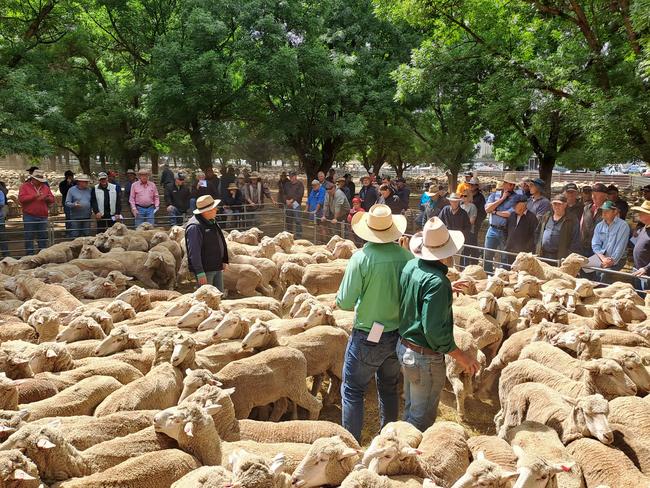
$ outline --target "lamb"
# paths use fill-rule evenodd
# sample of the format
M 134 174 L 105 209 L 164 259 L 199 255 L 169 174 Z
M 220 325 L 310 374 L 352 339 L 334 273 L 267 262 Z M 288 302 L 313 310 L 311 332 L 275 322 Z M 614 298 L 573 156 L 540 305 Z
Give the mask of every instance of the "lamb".
M 0 410 L 18 410 L 18 391 L 16 385 L 14 381 L 8 378 L 4 374 L 0 374 Z
M 527 273 L 522 273 L 518 274 L 517 281 L 512 289 L 515 297 L 520 298 L 541 298 L 541 281 L 537 278 Z
M 386 476 L 379 475 L 361 466 L 357 466 L 345 479 L 340 486 L 342 488 L 395 488 L 399 487 L 404 488 L 422 488 L 422 479 L 411 476 L 400 476 L 391 478 Z
M 531 324 L 538 324 L 545 320 L 549 319 L 547 310 L 542 301 L 534 299 L 528 301 L 523 307 L 520 312 L 520 316 L 524 317 L 529 319 Z
M 307 361 L 301 352 L 295 349 L 281 346 L 257 354 L 251 357 L 231 362 L 218 372 L 218 377 L 225 387 L 235 387 L 237 391 L 232 395 L 232 399 L 238 419 L 247 418 L 253 407 L 266 405 L 284 397 L 288 398 L 298 405 L 308 410 L 310 419 L 316 419 L 322 406 L 321 402 L 308 393 L 305 383 L 305 379 L 307 375 Z
M 539 279 L 547 281 L 553 279 L 563 279 L 575 285 L 575 277 L 580 269 L 578 268 L 573 276 L 567 272 L 569 264 L 573 262 L 573 255 L 568 256 L 565 260 L 566 264 L 565 271 L 561 268 L 554 267 L 537 259 L 537 257 L 531 253 L 519 253 L 511 267 L 512 271 L 525 271 Z M 580 256 L 582 264 L 584 262 L 584 258 Z
M 56 336 L 56 341 L 69 343 L 89 339 L 104 339 L 106 336 L 102 328 L 95 320 L 90 317 L 81 316 L 75 319 Z
M 197 301 L 205 303 L 208 307 L 214 310 L 218 310 L 220 306 L 221 300 L 223 293 L 216 288 L 212 285 L 201 285 L 191 296 Z
M 223 459 L 230 459 L 230 456 L 242 449 L 254 455 L 262 456 L 266 459 L 273 459 L 277 456 L 284 455 L 284 464 L 283 469 L 285 473 L 292 473 L 302 460 L 310 447 L 308 444 L 290 443 L 268 443 L 262 444 L 252 441 L 242 440 L 233 442 L 222 442 L 222 453 Z
M 59 313 L 48 307 L 43 307 L 32 313 L 27 321 L 29 325 L 35 329 L 38 338 L 37 342 L 40 343 L 54 341 L 59 332 L 61 321 L 59 317 Z
M 347 261 L 339 260 L 324 264 L 313 264 L 305 266 L 301 283 L 306 289 L 314 295 L 333 293 L 337 292 L 347 265 Z
M 201 350 L 196 352 L 196 364 L 202 368 L 215 373 L 219 372 L 225 366 L 233 361 L 249 357 L 253 355 L 253 350 L 242 350 L 240 341 L 227 341 L 207 347 Z
M 12 434 L 16 432 L 20 428 L 25 425 L 25 420 L 29 417 L 29 413 L 25 411 L 0 410 L 0 443 L 7 439 Z
M 30 299 L 26 301 L 17 309 L 15 314 L 24 322 L 28 322 L 29 317 L 39 309 L 45 307 L 49 307 L 50 302 L 45 302 L 35 299 Z
M 632 426 L 617 424 L 611 424 L 614 431 L 614 439 L 612 445 L 624 452 L 627 456 L 644 475 L 650 476 L 650 443 L 647 438 L 643 429 L 636 426 Z
M 501 405 L 505 405 L 510 391 L 518 384 L 529 382 L 535 382 L 542 383 L 554 389 L 561 394 L 575 398 L 600 393 L 596 385 L 594 375 L 605 374 L 611 365 L 607 363 L 603 365 L 590 362 L 584 365 L 590 374 L 585 375 L 582 381 L 575 381 L 570 379 L 558 372 L 529 359 L 521 359 L 511 363 L 503 370 L 499 384 L 499 397 Z M 611 397 L 635 394 L 636 389 L 633 385 L 629 387 L 626 383 L 607 385 L 608 393 Z M 497 426 L 501 425 L 500 421 L 501 411 L 495 418 Z M 614 363 L 616 368 L 621 369 L 618 365 Z
M 233 476 L 233 487 L 268 488 L 289 488 L 291 485 L 290 476 L 283 472 L 285 461 L 285 456 L 281 453 L 275 456 L 270 462 L 266 460 L 266 457 L 249 453 L 244 450 L 239 450 L 230 454 L 228 461 L 228 467 L 232 470 Z
M 225 313 L 233 310 L 248 309 L 252 309 L 267 310 L 275 314 L 276 316 L 281 317 L 282 313 L 281 307 L 279 301 L 270 297 L 251 297 L 247 298 L 230 300 L 224 300 L 221 304 L 221 308 Z
M 417 448 L 422 440 L 422 432 L 411 424 L 405 421 L 396 421 L 388 423 L 381 429 L 380 434 L 386 434 L 393 431 L 399 438 L 406 442 L 410 447 Z
M 222 466 L 203 466 L 187 474 L 171 485 L 171 488 L 223 488 L 236 485 L 230 483 L 233 477 L 232 473 Z
M 638 397 L 620 397 L 610 401 L 610 413 L 609 418 L 611 423 L 635 428 L 650 425 L 650 402 Z
M 66 389 L 83 379 L 92 377 L 97 375 L 113 377 L 123 385 L 131 382 L 142 377 L 142 373 L 134 367 L 124 362 L 118 360 L 105 358 L 91 358 L 83 364 L 73 369 L 54 374 L 46 372 L 37 374 L 37 378 L 49 381 L 60 390 Z
M 248 333 L 252 320 L 246 317 L 243 317 L 239 311 L 231 311 L 222 316 L 221 320 L 213 327 L 212 336 L 212 341 L 217 342 L 228 339 L 241 339 Z M 206 326 L 204 325 L 210 318 L 210 317 L 199 325 L 199 330 L 205 330 Z
M 604 445 L 596 440 L 584 438 L 575 441 L 567 446 L 567 453 L 580 464 L 587 486 L 606 485 L 619 488 L 636 488 L 644 486 L 650 486 L 650 477 L 641 473 L 628 457 L 621 451 Z
M 115 260 L 116 253 L 111 253 L 102 255 L 102 257 L 90 259 L 74 259 L 68 263 L 76 267 L 82 271 L 92 271 L 96 276 L 105 277 L 112 271 L 118 271 L 124 274 L 126 265 L 116 259 Z
M 148 282 L 140 276 L 139 278 L 147 287 L 156 289 L 159 288 L 173 290 L 176 284 L 176 261 L 173 254 L 165 247 L 161 243 L 155 248 L 146 253 L 146 258 L 142 267 L 141 273 L 145 273 L 150 272 L 152 282 Z M 155 285 L 151 286 L 153 282 Z
M 134 279 L 127 276 L 118 271 L 111 271 L 106 278 L 99 277 L 95 279 L 83 286 L 82 291 L 83 296 L 87 298 L 96 299 L 114 297 L 125 290 L 127 281 Z
M 40 488 L 45 485 L 42 485 L 36 465 L 27 457 L 23 453 L 16 449 L 0 451 L 0 485 L 7 488 Z
M 355 449 L 360 449 L 359 445 L 352 435 L 342 427 L 332 422 L 316 420 L 312 421 L 306 420 L 301 420 L 287 421 L 278 423 L 274 422 L 265 422 L 245 419 L 239 421 L 239 429 L 242 440 L 251 440 L 262 443 L 271 442 L 289 442 L 309 444 L 315 443 L 316 439 L 337 436 L 347 445 Z
M 524 347 L 519 359 L 531 359 L 538 363 L 563 374 L 572 380 L 583 381 L 588 377 L 593 386 L 608 398 L 612 398 L 621 394 L 622 391 L 636 391 L 636 385 L 626 376 L 624 371 L 618 363 L 609 359 L 595 359 L 585 362 L 573 358 L 560 349 L 544 342 L 537 342 Z
M 224 285 L 227 290 L 231 290 L 244 297 L 251 297 L 257 295 L 257 289 L 263 288 L 264 277 L 261 273 L 255 266 L 248 264 L 240 264 L 230 263 L 224 274 Z
M 33 342 L 37 342 L 37 335 L 35 329 L 24 322 L 14 317 L 9 317 L 5 314 L 0 320 L 0 343 L 13 340 L 19 340 Z M 5 306 L 7 306 L 7 312 L 13 312 L 16 308 L 15 304 L 0 301 L 0 311 Z
M 522 306 L 515 297 L 502 297 L 498 299 L 491 293 L 485 291 L 478 294 L 477 298 L 479 305 L 479 309 L 482 313 L 490 316 L 495 319 L 497 324 L 501 327 L 505 327 L 510 323 L 517 320 Z
M 572 455 L 564 446 L 560 440 L 556 431 L 545 425 L 535 422 L 527 421 L 507 432 L 507 439 L 513 447 L 519 461 L 527 455 L 532 455 L 540 457 L 548 464 L 561 464 L 560 469 L 556 469 L 557 485 L 568 488 L 583 488 L 582 472 Z M 519 483 L 523 483 L 525 477 L 532 475 L 527 470 L 520 474 Z
M 620 365 L 627 376 L 636 385 L 638 394 L 645 394 L 650 392 L 650 372 L 644 366 L 641 356 L 634 351 L 625 350 L 615 346 L 613 349 L 605 349 L 603 352 L 603 357 L 612 359 Z
M 418 448 L 422 452 L 422 456 L 426 463 L 432 468 L 428 474 L 434 481 L 441 480 L 445 483 L 450 485 L 464 474 L 469 466 L 469 449 L 467 443 L 467 435 L 463 427 L 453 422 L 437 421 L 434 425 L 428 428 L 423 434 L 423 438 Z
M 136 286 L 132 286 L 124 292 L 118 295 L 115 299 L 115 301 L 120 300 L 129 304 L 133 307 L 136 312 L 146 311 L 151 309 L 151 301 L 148 292 L 143 288 Z
M 111 315 L 114 323 L 118 323 L 127 320 L 132 319 L 136 317 L 136 312 L 132 305 L 122 300 L 116 299 L 107 305 L 104 310 Z
M 99 343 L 94 352 L 94 356 L 108 356 L 125 350 L 141 348 L 141 341 L 134 334 L 130 333 L 128 326 L 122 325 L 111 330 L 108 336 Z
M 12 351 L 2 348 L 0 351 L 0 372 L 5 374 L 7 378 L 13 379 L 30 378 L 34 376 L 34 374 L 29 364 L 29 359 L 21 354 L 16 354 Z
M 75 366 L 72 356 L 64 345 L 59 343 L 42 343 L 36 350 L 31 353 L 30 362 L 30 367 L 34 373 L 46 372 L 50 372 L 54 373 L 63 371 L 67 371 L 74 368 Z
M 212 311 L 204 302 L 199 302 L 192 306 L 183 316 L 178 319 L 177 326 L 182 329 L 187 329 L 196 330 L 201 323 L 207 318 L 209 317 Z
M 454 483 L 453 488 L 471 487 L 500 488 L 508 484 L 510 480 L 516 479 L 519 475 L 515 470 L 507 471 L 501 468 L 498 464 L 487 459 L 483 453 L 479 452 L 475 457 L 468 467 L 466 472 Z
M 293 284 L 288 287 L 281 301 L 281 306 L 283 310 L 289 310 L 293 305 L 297 296 L 303 293 L 308 293 L 307 289 L 303 285 Z
M 465 398 L 474 394 L 474 381 L 473 377 L 464 372 L 464 370 L 453 357 L 446 354 L 444 358 L 446 370 L 446 376 L 450 383 L 456 400 L 456 407 L 458 414 L 463 418 L 465 414 Z M 454 340 L 458 348 L 470 356 L 475 357 L 480 365 L 479 374 L 486 364 L 486 358 L 482 351 L 478 349 L 475 341 L 470 333 L 458 327 L 454 326 L 453 330 Z
M 471 334 L 478 349 L 486 349 L 486 356 L 490 361 L 497 353 L 503 337 L 503 332 L 501 327 L 493 317 L 483 314 L 479 308 L 475 307 L 453 307 L 454 320 L 454 324 L 463 329 Z
M 76 384 L 60 392 L 53 397 L 21 406 L 21 407 L 29 412 L 31 421 L 50 416 L 92 415 L 95 408 L 98 405 L 108 396 L 122 387 L 122 384 L 114 378 L 106 376 L 94 376 L 94 377 L 83 379 Z
M 339 486 L 353 469 L 360 457 L 360 451 L 350 447 L 338 436 L 326 438 L 318 438 L 311 446 L 303 459 L 294 471 L 292 478 L 292 485 L 301 488 L 314 488 L 322 486 Z
M 201 369 L 189 370 L 189 368 L 183 381 L 183 390 L 178 400 L 179 404 L 186 398 L 191 395 L 203 386 L 205 385 L 222 386 L 221 384 L 213 374 L 207 370 Z
M 203 407 L 213 405 L 222 407 L 216 409 L 212 416 L 214 423 L 220 438 L 225 441 L 236 441 L 240 440 L 240 425 L 235 416 L 234 406 L 230 397 L 235 390 L 234 388 L 224 389 L 218 386 L 209 384 L 205 384 L 197 390 L 185 398 L 179 405 L 187 403 L 195 403 Z
M 273 285 L 277 284 L 279 273 L 278 268 L 274 262 L 270 259 L 253 257 L 251 256 L 233 255 L 230 259 L 230 263 L 251 265 L 258 269 L 262 276 L 262 281 L 259 285 L 258 291 L 268 296 L 273 296 Z
M 519 425 L 527 420 L 534 421 L 547 425 L 556 431 L 565 445 L 574 440 L 583 437 L 594 437 L 606 444 L 611 444 L 613 440 L 612 430 L 608 422 L 609 406 L 607 401 L 599 394 L 576 398 L 561 395 L 548 386 L 538 383 L 524 383 L 516 386 L 510 391 L 506 403 L 502 405 L 504 421 L 499 431 L 499 437 L 505 438 L 508 430 Z
M 165 317 L 174 317 L 176 316 L 181 317 L 189 311 L 191 307 L 199 303 L 192 295 L 183 295 L 174 300 L 173 300 L 171 308 L 170 306 L 165 313 Z
M 601 338 L 604 332 L 596 332 L 586 327 L 579 327 L 579 328 L 568 330 L 552 338 L 550 342 L 552 345 L 575 352 L 577 359 L 587 360 L 602 357 L 602 347 Z
M 55 488 L 104 488 L 108 486 L 118 487 L 161 488 L 167 488 L 173 483 L 192 471 L 200 467 L 200 462 L 192 456 L 177 449 L 165 449 L 159 451 L 147 453 L 137 457 L 129 459 L 118 465 L 101 472 L 81 478 L 68 480 L 57 484 Z

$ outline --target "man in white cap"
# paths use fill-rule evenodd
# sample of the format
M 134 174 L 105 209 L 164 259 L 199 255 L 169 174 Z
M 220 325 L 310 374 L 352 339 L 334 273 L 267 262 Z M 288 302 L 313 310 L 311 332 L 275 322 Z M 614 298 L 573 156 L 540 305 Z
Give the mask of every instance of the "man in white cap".
M 42 170 L 36 169 L 28 176 L 26 181 L 19 187 L 19 201 L 22 207 L 25 239 L 25 251 L 28 256 L 34 254 L 34 238 L 38 241 L 39 250 L 47 248 L 47 223 L 49 212 L 49 208 L 55 201 L 54 196 L 46 183 L 46 179 Z
M 440 394 L 446 379 L 445 354 L 451 355 L 467 374 L 476 374 L 480 368 L 477 360 L 457 348 L 453 338 L 452 285 L 447 277 L 448 268 L 442 261 L 454 256 L 462 247 L 465 239 L 461 231 L 449 231 L 439 217 L 434 217 L 425 223 L 422 231 L 415 234 L 410 240 L 409 247 L 415 258 L 409 261 L 402 271 L 400 281 L 400 336 L 397 353 L 403 371 L 405 404 L 404 419 L 422 431 L 431 426 L 436 418 Z
M 114 223 L 122 218 L 121 211 L 121 191 L 120 187 L 113 183 L 109 183 L 108 174 L 101 171 L 98 175 L 98 184 L 92 189 L 91 198 L 91 203 L 92 211 L 96 219 L 96 223 L 97 233 L 104 232 L 107 228 L 112 227 Z
M 341 310 L 355 310 L 354 328 L 347 345 L 343 370 L 342 399 L 342 425 L 360 442 L 363 423 L 364 395 L 371 380 L 375 376 L 380 402 L 380 417 L 381 425 L 397 420 L 399 404 L 398 388 L 399 384 L 399 365 L 396 354 L 399 322 L 399 279 L 402 269 L 412 257 L 411 253 L 394 242 L 402 237 L 407 224 L 404 215 L 392 214 L 389 206 L 376 204 L 367 212 L 355 213 L 351 223 L 352 229 L 359 237 L 367 242 L 364 247 L 353 255 L 348 264 L 336 298 L 336 304 Z
M 193 212 L 194 216 L 186 224 L 185 236 L 189 270 L 195 274 L 199 286 L 206 284 L 211 284 L 223 292 L 224 288 L 223 281 L 223 272 L 226 268 L 228 261 L 228 255 L 227 244 L 222 231 L 216 220 L 217 210 L 220 201 L 215 199 L 210 195 L 205 195 L 198 198 L 196 202 L 196 208 Z
M 490 194 L 485 205 L 485 210 L 489 216 L 489 227 L 485 237 L 484 248 L 495 250 L 504 250 L 506 239 L 507 220 L 512 212 L 516 195 L 515 191 L 516 181 L 516 177 L 511 173 L 504 174 L 502 190 Z M 494 268 L 495 255 L 494 251 L 487 251 L 486 249 L 484 259 L 484 268 L 487 273 L 491 273 Z M 503 255 L 499 261 L 504 262 Z
M 90 236 L 91 200 L 91 190 L 89 186 L 90 177 L 84 174 L 81 174 L 76 177 L 77 184 L 68 190 L 65 202 L 65 206 L 69 209 L 71 221 L 70 224 L 71 238 Z
M 142 223 L 147 222 L 154 225 L 155 214 L 158 210 L 160 205 L 159 193 L 155 183 L 149 181 L 149 171 L 145 169 L 140 169 L 138 173 L 139 181 L 134 182 L 131 186 L 129 200 L 132 213 L 135 218 L 135 226 L 137 227 Z

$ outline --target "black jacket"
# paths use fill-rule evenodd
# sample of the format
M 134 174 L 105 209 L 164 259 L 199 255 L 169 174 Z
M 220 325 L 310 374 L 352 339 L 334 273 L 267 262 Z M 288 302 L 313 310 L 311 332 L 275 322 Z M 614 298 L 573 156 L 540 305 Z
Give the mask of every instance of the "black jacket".
M 187 183 L 179 187 L 175 183 L 169 184 L 165 187 L 165 201 L 167 206 L 171 205 L 173 206 L 182 213 L 187 212 L 190 206 L 190 201 L 191 193 Z
M 229 190 L 224 195 L 221 202 L 222 206 L 227 207 L 234 211 L 241 211 L 243 207 L 244 203 L 242 194 L 240 190 L 237 190 L 235 193 L 234 198 Z
M 361 198 L 362 202 L 361 206 L 367 212 L 376 202 L 378 198 L 377 190 L 374 186 L 370 185 L 371 186 L 364 186 L 360 189 L 359 194 L 360 199 Z
M 517 214 L 513 211 L 507 221 L 507 225 L 506 230 L 507 234 L 505 250 L 512 253 L 525 252 L 535 252 L 536 247 L 535 236 L 535 231 L 538 225 L 538 221 L 534 213 L 527 211 L 521 218 L 517 225 Z
M 202 272 L 219 271 L 223 270 L 223 264 L 228 262 L 228 254 L 226 241 L 221 229 L 217 223 L 208 221 L 201 215 L 195 215 L 187 222 L 185 236 L 188 259 L 188 269 L 196 275 Z

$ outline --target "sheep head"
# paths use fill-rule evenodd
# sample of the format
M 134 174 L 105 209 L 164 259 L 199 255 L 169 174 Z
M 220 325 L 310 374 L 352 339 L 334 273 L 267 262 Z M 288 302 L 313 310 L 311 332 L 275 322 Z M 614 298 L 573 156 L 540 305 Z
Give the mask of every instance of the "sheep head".
M 335 321 L 332 310 L 329 306 L 320 303 L 316 306 L 312 306 L 311 309 L 305 319 L 305 322 L 303 326 L 306 329 L 320 325 L 335 325 Z
M 119 288 L 126 286 L 127 282 L 133 280 L 133 278 L 125 275 L 119 271 L 115 270 L 109 272 L 106 278 L 113 283 Z
M 223 293 L 217 288 L 215 286 L 206 284 L 201 286 L 192 294 L 192 298 L 198 301 L 203 302 L 207 305 L 212 309 L 217 310 L 219 309 L 221 300 Z
M 200 302 L 191 296 L 184 295 L 174 300 L 173 305 L 166 311 L 165 316 L 170 317 L 176 316 L 180 317 L 187 313 L 193 305 L 197 304 Z
M 222 314 L 222 319 L 216 323 L 211 337 L 214 342 L 218 342 L 222 340 L 231 339 L 240 335 L 241 326 L 243 322 L 241 317 L 237 311 L 230 311 L 223 315 Z M 205 322 L 210 320 L 210 317 L 199 326 L 199 331 Z
M 12 434 L 16 432 L 19 428 L 23 426 L 28 419 L 30 414 L 26 409 L 16 411 L 6 411 L 0 415 L 0 442 L 4 441 Z M 0 379 L 0 394 L 6 394 L 6 390 L 2 386 L 2 382 Z M 14 386 L 15 405 L 18 406 L 18 396 Z M 4 397 L 6 403 L 7 397 Z
M 282 453 L 277 454 L 270 462 L 264 457 L 246 452 L 242 449 L 238 449 L 229 456 L 227 464 L 228 468 L 232 473 L 233 482 L 231 488 L 239 488 L 269 486 L 285 486 L 284 479 L 287 475 L 282 473 L 285 463 L 285 455 Z
M 544 488 L 548 486 L 557 486 L 556 475 L 562 472 L 570 472 L 575 463 L 571 462 L 551 463 L 540 457 L 535 455 L 526 453 L 519 445 L 512 445 L 513 451 L 517 459 L 517 472 L 519 476 L 513 488 Z
M 115 322 L 132 319 L 136 317 L 136 312 L 132 305 L 122 300 L 115 299 L 107 305 L 104 310 L 109 313 Z
M 569 396 L 563 396 L 564 401 L 570 405 L 572 409 L 572 417 L 577 428 L 582 435 L 594 437 L 604 444 L 608 445 L 612 443 L 614 438 L 613 432 L 608 422 L 609 408 L 609 403 L 603 396 L 598 394 L 581 397 L 577 399 Z
M 213 310 L 208 317 L 201 322 L 197 327 L 197 331 L 203 331 L 215 329 L 216 326 L 222 321 L 226 314 L 220 310 Z
M 66 370 L 73 369 L 74 363 L 71 355 L 63 343 L 42 343 L 37 350 L 32 353 L 30 360 L 30 366 L 35 373 L 46 372 L 58 372 Z
M 582 363 L 582 367 L 588 372 L 588 378 L 599 392 L 610 399 L 620 396 L 636 395 L 637 391 L 636 385 L 631 381 L 617 362 L 610 359 L 602 358 L 600 359 L 593 359 Z
M 518 277 L 517 282 L 513 287 L 514 294 L 516 298 L 537 297 L 540 293 L 541 285 L 541 281 L 536 277 L 526 273 L 520 273 Z
M 297 284 L 291 284 L 287 289 L 281 301 L 281 307 L 286 310 L 294 301 L 297 296 L 302 293 L 308 293 L 308 290 L 304 286 Z
M 90 317 L 82 316 L 74 319 L 57 335 L 56 342 L 65 342 L 69 343 L 89 339 L 104 339 L 106 336 L 101 326 L 93 319 Z
M 222 383 L 218 381 L 217 376 L 205 369 L 200 369 L 190 370 L 186 370 L 186 375 L 183 381 L 184 388 L 178 401 L 179 404 L 186 398 L 204 385 L 222 386 Z
M 242 339 L 241 346 L 242 350 L 250 350 L 263 348 L 271 341 L 272 335 L 276 330 L 267 324 L 267 323 L 257 319 L 254 324 L 250 328 L 248 334 Z
M 124 350 L 128 347 L 129 342 L 134 341 L 139 344 L 137 337 L 133 334 L 130 333 L 128 326 L 122 325 L 112 329 L 107 337 L 95 348 L 94 353 L 95 356 L 108 356 Z
M 621 349 L 621 348 L 616 347 L 607 355 L 612 359 L 618 363 L 622 367 L 626 374 L 637 386 L 639 393 L 647 393 L 650 389 L 650 373 L 646 368 L 640 355 L 634 351 Z
M 7 451 L 0 452 L 0 485 L 9 487 L 18 486 L 22 488 L 38 488 L 41 484 L 37 466 L 19 450 L 12 449 Z
M 399 474 L 401 471 L 401 464 L 408 459 L 421 454 L 419 450 L 410 446 L 398 436 L 395 431 L 390 430 L 375 437 L 363 456 L 362 463 L 371 471 L 377 474 L 384 475 Z
M 18 407 L 18 398 L 17 383 L 13 381 L 13 379 L 8 378 L 5 373 L 0 373 L 0 393 L 2 396 L 2 402 L 3 408 L 7 410 L 11 410 Z
M 202 302 L 198 302 L 190 307 L 190 308 L 183 316 L 178 319 L 177 326 L 180 328 L 186 328 L 195 330 L 211 313 L 210 307 Z
M 313 488 L 330 485 L 339 486 L 351 471 L 359 459 L 361 451 L 348 447 L 340 437 L 336 436 L 328 438 L 320 438 L 313 442 L 305 457 L 294 471 L 292 478 L 292 486 L 299 488 Z
M 150 296 L 147 290 L 138 286 L 131 286 L 130 288 L 118 295 L 115 299 L 123 301 L 131 305 L 135 310 L 140 311 L 147 310 L 151 308 Z
M 164 232 L 160 231 L 155 233 L 151 239 L 150 244 L 149 244 L 151 249 L 152 248 L 161 243 L 170 240 L 170 237 Z
M 503 289 L 508 283 L 499 277 L 492 276 L 487 279 L 485 291 L 492 293 L 497 298 L 503 295 Z
M 497 300 L 495 296 L 491 292 L 487 291 L 483 291 L 476 296 L 478 300 L 480 312 L 494 317 L 496 313 L 497 309 Z
M 507 485 L 509 481 L 518 477 L 518 473 L 504 470 L 497 464 L 486 459 L 482 450 L 468 467 L 465 473 L 453 486 L 460 488 L 500 488 Z
M 170 230 L 169 235 L 170 239 L 175 241 L 180 244 L 184 240 L 185 232 L 184 228 L 180 226 L 172 226 Z
M 587 279 L 582 278 L 578 278 L 575 282 L 575 286 L 574 290 L 579 298 L 588 298 L 594 296 L 594 286 L 593 282 Z
M 34 375 L 29 363 L 29 359 L 21 354 L 17 354 L 12 351 L 9 351 L 4 349 L 0 349 L 0 371 L 4 373 L 8 379 L 13 379 L 32 378 Z
M 81 250 L 79 255 L 79 259 L 93 259 L 100 258 L 103 253 L 92 244 L 84 244 Z
M 191 337 L 182 333 L 178 333 L 173 336 L 173 343 L 174 345 L 170 361 L 172 365 L 178 367 L 184 363 L 193 364 L 196 350 L 196 341 Z

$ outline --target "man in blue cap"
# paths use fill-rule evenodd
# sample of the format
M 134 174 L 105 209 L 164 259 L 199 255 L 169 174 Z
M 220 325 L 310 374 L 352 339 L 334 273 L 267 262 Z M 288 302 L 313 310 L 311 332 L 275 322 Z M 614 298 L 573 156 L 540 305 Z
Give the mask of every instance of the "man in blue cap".
M 535 215 L 539 221 L 548 213 L 552 211 L 552 207 L 548 198 L 544 196 L 544 192 L 546 184 L 540 177 L 531 181 L 530 190 L 531 195 L 527 205 L 528 210 L 535 214 Z
M 601 263 L 601 268 L 616 271 L 620 270 L 626 263 L 627 251 L 627 241 L 629 240 L 630 230 L 629 225 L 619 217 L 619 210 L 612 201 L 606 200 L 600 207 L 602 214 L 602 219 L 595 227 L 591 243 L 594 255 L 598 257 Z M 618 280 L 615 275 L 605 272 L 597 272 L 598 281 L 605 283 L 612 283 Z

